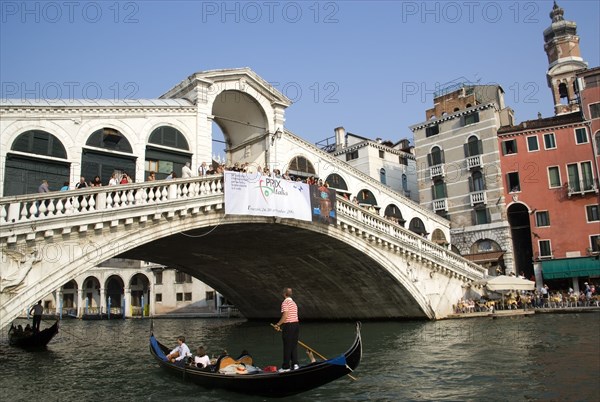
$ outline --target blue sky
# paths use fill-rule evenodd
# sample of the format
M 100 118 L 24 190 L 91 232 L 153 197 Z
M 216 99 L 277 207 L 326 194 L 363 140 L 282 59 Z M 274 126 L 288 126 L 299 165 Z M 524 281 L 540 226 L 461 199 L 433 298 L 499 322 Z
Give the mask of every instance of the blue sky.
M 432 93 L 439 85 L 456 80 L 500 84 L 504 87 L 506 104 L 514 109 L 517 121 L 536 118 L 538 112 L 549 117 L 553 112 L 551 94 L 546 82 L 547 59 L 543 49 L 543 30 L 550 25 L 551 1 L 260 1 L 238 2 L 208 1 L 29 1 L 4 1 L 0 1 L 0 77 L 2 98 L 156 98 L 193 72 L 220 68 L 250 67 L 295 102 L 286 111 L 286 127 L 312 143 L 331 136 L 335 127 L 344 126 L 346 130 L 366 137 L 396 140 L 413 137 L 408 126 L 425 120 L 425 110 L 432 107 Z M 582 55 L 591 67 L 600 65 L 600 1 L 561 1 L 557 3 L 565 9 L 565 19 L 577 22 Z

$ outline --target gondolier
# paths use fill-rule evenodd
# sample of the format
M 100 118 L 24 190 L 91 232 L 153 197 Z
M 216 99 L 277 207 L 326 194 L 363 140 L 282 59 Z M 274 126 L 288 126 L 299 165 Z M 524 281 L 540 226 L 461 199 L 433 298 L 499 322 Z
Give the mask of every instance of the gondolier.
M 298 355 L 297 348 L 299 336 L 299 321 L 297 305 L 292 298 L 292 288 L 283 288 L 283 294 L 284 300 L 281 305 L 281 311 L 282 315 L 275 327 L 277 330 L 282 329 L 283 351 L 283 362 L 280 371 L 289 371 L 291 367 L 294 370 L 299 367 L 298 362 Z
M 34 333 L 39 331 L 43 312 L 42 301 L 40 300 L 37 304 L 32 307 L 29 312 L 31 315 L 33 312 L 33 321 L 32 328 Z

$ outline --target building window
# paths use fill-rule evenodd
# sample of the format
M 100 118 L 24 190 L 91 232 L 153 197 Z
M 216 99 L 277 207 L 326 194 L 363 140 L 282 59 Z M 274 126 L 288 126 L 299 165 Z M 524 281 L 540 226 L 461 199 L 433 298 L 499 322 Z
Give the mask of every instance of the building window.
M 156 293 L 155 296 L 155 301 L 158 302 L 162 302 L 162 294 L 160 293 Z
M 600 131 L 597 131 L 595 135 L 596 151 L 596 155 L 599 156 L 600 156 Z
M 527 141 L 528 151 L 531 152 L 538 151 L 539 149 L 538 139 L 537 136 L 529 136 L 528 138 L 527 136 Z
M 181 292 L 177 293 L 176 294 L 176 301 L 179 302 L 183 301 L 183 293 L 179 293 Z
M 517 152 L 517 144 L 516 140 L 512 140 L 503 141 L 502 143 L 502 147 L 503 155 L 516 154 Z
M 383 158 L 382 159 L 385 157 L 385 152 L 383 150 L 379 150 L 379 158 Z
M 439 125 L 436 124 L 436 125 L 431 126 L 426 128 L 426 137 L 434 136 L 435 135 L 439 134 Z
M 480 121 L 479 118 L 479 114 L 478 112 L 474 112 L 464 116 L 463 123 L 464 123 L 463 126 L 467 126 L 468 125 L 477 123 Z
M 555 166 L 550 166 L 552 167 L 548 167 L 548 175 L 550 187 L 553 188 L 561 187 L 562 186 L 561 182 L 560 173 L 559 167 Z
M 192 283 L 192 279 L 191 275 L 184 273 L 185 272 L 176 271 L 175 276 L 175 283 Z
M 586 128 L 582 127 L 584 128 L 577 128 L 575 131 L 576 140 L 576 144 L 581 144 L 588 143 L 588 139 L 587 132 Z
M 191 292 L 187 292 L 185 293 L 184 294 L 184 301 L 191 301 L 192 299 L 192 294 Z
M 539 240 L 539 254 L 540 258 L 548 257 L 552 257 L 551 243 L 550 240 Z
M 478 208 L 473 211 L 473 224 L 476 225 L 480 225 L 490 223 L 490 217 L 487 208 L 482 207 L 484 208 Z
M 163 278 L 163 273 L 161 272 L 155 272 L 155 284 L 159 285 L 162 284 Z
M 399 162 L 402 166 L 403 165 L 407 166 L 408 164 L 408 158 L 406 156 L 400 155 L 399 158 Z
M 485 190 L 485 184 L 482 172 L 478 170 L 472 173 L 471 177 L 469 177 L 469 184 L 470 192 L 480 192 Z
M 356 159 L 359 157 L 358 152 L 358 150 L 357 150 L 350 152 L 346 153 L 346 161 L 348 161 Z
M 381 168 L 379 174 L 380 172 L 380 181 L 382 184 L 386 185 L 386 172 L 384 168 Z
M 210 301 L 214 300 L 215 296 L 215 292 L 213 291 L 206 291 L 205 295 L 205 299 L 208 301 Z
M 600 252 L 600 235 L 592 235 L 594 236 L 590 236 L 590 240 L 591 250 L 593 252 Z
M 591 119 L 595 119 L 600 118 L 600 103 L 596 103 L 594 104 L 590 104 L 589 107 Z
M 549 213 L 548 211 L 538 211 L 535 213 L 536 221 L 536 226 L 539 227 L 543 227 L 550 226 Z
M 568 177 L 568 184 L 570 192 L 576 192 L 589 191 L 593 189 L 593 175 L 591 166 L 591 162 L 579 162 L 581 163 L 569 164 L 567 165 Z
M 432 199 L 442 199 L 447 197 L 446 183 L 442 180 L 437 179 L 439 180 L 435 180 L 432 186 Z
M 554 149 L 556 148 L 556 144 L 555 135 L 554 133 L 546 133 L 548 134 L 544 134 L 544 143 L 545 149 Z
M 512 172 L 507 174 L 507 187 L 509 190 L 509 192 L 517 192 L 521 191 L 520 187 L 519 174 L 518 172 Z
M 435 145 L 432 149 L 430 154 L 428 154 L 428 160 L 429 166 L 435 166 L 440 165 L 445 162 L 444 161 L 444 157 L 443 152 L 440 147 L 436 146 Z
M 475 136 L 474 135 L 469 137 L 467 143 L 463 145 L 464 149 L 465 157 L 469 157 L 483 154 L 482 143 L 482 141 Z
M 597 205 L 587 205 L 586 208 L 587 221 L 589 222 L 593 222 L 600 221 L 600 213 L 599 209 L 600 207 Z

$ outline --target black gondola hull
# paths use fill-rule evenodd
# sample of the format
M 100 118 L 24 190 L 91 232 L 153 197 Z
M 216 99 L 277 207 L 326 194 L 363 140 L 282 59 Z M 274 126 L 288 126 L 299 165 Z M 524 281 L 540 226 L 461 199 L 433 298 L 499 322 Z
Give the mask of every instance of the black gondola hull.
M 180 367 L 165 360 L 159 356 L 152 345 L 152 335 L 150 349 L 152 354 L 162 368 L 186 381 L 190 381 L 207 388 L 219 388 L 249 395 L 256 395 L 272 397 L 283 397 L 300 393 L 316 388 L 352 373 L 360 362 L 362 355 L 362 345 L 360 333 L 360 324 L 357 323 L 356 338 L 351 348 L 339 357 L 301 367 L 301 368 L 283 373 L 273 372 L 263 372 L 255 374 L 230 375 L 187 367 Z M 170 353 L 168 348 L 156 341 L 157 345 L 164 355 Z
M 58 332 L 59 328 L 59 321 L 57 320 L 52 326 L 33 334 L 27 335 L 18 334 L 14 326 L 13 325 L 9 331 L 9 345 L 18 347 L 29 350 L 44 349 L 47 345 Z

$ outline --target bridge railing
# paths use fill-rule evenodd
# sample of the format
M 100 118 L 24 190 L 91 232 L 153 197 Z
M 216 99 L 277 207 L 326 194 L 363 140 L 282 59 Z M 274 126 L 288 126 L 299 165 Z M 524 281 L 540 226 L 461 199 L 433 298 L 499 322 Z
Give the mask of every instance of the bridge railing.
M 214 175 L 186 179 L 164 180 L 122 185 L 96 187 L 81 189 L 17 196 L 12 196 L 0 198 L 0 224 L 15 224 L 40 220 L 44 219 L 91 213 L 114 211 L 132 207 L 159 204 L 177 199 L 189 199 L 201 196 L 223 194 L 223 175 Z
M 336 204 L 337 208 L 338 216 L 346 216 L 366 226 L 382 232 L 397 240 L 403 247 L 412 252 L 421 255 L 425 258 L 434 261 L 443 266 L 449 267 L 454 271 L 470 278 L 482 278 L 486 271 L 484 268 L 457 255 L 446 248 L 434 243 L 419 235 L 364 208 L 338 196 Z

